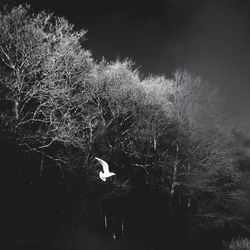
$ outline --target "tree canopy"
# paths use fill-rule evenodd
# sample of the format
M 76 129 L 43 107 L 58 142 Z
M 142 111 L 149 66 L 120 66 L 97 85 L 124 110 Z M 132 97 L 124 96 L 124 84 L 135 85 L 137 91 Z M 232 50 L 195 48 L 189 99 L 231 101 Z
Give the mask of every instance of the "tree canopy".
M 148 175 L 148 182 L 151 187 L 163 190 L 173 198 L 178 196 L 188 207 L 191 201 L 200 202 L 199 197 L 206 195 L 213 196 L 216 201 L 222 200 L 226 203 L 237 201 L 241 176 L 238 166 L 238 147 L 235 147 L 235 138 L 219 125 L 219 107 L 220 97 L 217 89 L 200 78 L 185 71 L 176 71 L 171 77 L 161 76 L 142 77 L 134 63 L 128 59 L 108 62 L 104 59 L 99 62 L 93 59 L 90 51 L 84 49 L 84 39 L 86 34 L 84 30 L 77 30 L 66 19 L 43 12 L 33 14 L 28 6 L 19 6 L 0 13 L 0 84 L 1 128 L 8 139 L 13 140 L 22 148 L 38 155 L 41 160 L 40 175 L 42 176 L 44 166 L 49 163 L 57 166 L 64 172 L 71 172 L 77 174 L 91 173 L 95 177 L 96 171 L 93 160 L 96 155 L 114 163 L 112 167 L 118 172 L 118 178 L 124 180 L 122 168 L 126 165 L 143 167 Z

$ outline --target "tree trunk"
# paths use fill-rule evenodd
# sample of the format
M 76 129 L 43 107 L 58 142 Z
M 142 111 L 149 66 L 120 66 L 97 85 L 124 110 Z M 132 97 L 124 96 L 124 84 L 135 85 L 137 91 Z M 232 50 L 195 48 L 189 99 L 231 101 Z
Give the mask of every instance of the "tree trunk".
M 176 153 L 176 157 L 173 169 L 173 174 L 171 187 L 170 192 L 170 212 L 171 212 L 173 200 L 175 192 L 175 187 L 177 183 L 176 180 L 177 182 L 177 169 L 179 161 L 178 160 L 179 152 L 179 148 L 177 144 Z
M 43 173 L 44 159 L 44 155 L 42 155 L 40 166 L 40 180 L 42 177 Z
M 175 191 L 176 182 L 177 168 L 178 162 L 176 161 L 174 165 L 173 174 L 172 183 L 170 192 L 171 196 L 171 200 L 173 198 Z
M 89 138 L 90 144 L 91 144 L 93 140 L 93 132 L 92 123 L 90 120 L 89 124 L 90 132 L 90 140 Z
M 191 207 L 191 203 L 192 203 L 191 197 L 190 196 L 188 198 L 187 206 L 189 208 Z M 191 174 L 191 167 L 190 167 L 190 163 L 188 163 L 188 175 L 190 175 Z M 191 195 L 189 194 L 189 195 Z
M 19 117 L 19 105 L 20 105 L 18 100 L 15 100 L 15 105 L 14 109 L 15 113 L 15 117 L 18 121 Z
M 154 138 L 154 151 L 156 151 L 157 146 L 157 142 L 155 136 Z
M 90 128 L 89 135 L 89 143 L 87 151 L 85 155 L 84 167 L 88 172 L 88 163 L 90 155 L 91 149 L 92 149 L 93 137 L 93 132 L 92 123 L 93 122 L 89 121 L 89 130 Z

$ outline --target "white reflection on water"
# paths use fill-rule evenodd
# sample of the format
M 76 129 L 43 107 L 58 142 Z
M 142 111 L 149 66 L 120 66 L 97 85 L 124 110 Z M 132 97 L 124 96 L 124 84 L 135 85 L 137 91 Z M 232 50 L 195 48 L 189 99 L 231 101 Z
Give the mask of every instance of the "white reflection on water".
M 123 236 L 124 232 L 124 222 L 122 217 L 121 226 L 121 233 Z
M 107 227 L 107 218 L 105 213 L 104 218 L 104 223 L 106 229 Z

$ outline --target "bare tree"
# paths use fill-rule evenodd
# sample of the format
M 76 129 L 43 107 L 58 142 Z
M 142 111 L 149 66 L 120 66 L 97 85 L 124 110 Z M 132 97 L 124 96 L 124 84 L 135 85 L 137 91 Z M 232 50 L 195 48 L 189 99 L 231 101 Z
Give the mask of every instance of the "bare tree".
M 93 64 L 90 53 L 82 49 L 79 40 L 84 36 L 85 31 L 74 32 L 73 27 L 65 19 L 52 16 L 43 12 L 36 15 L 29 14 L 29 7 L 18 6 L 13 8 L 10 12 L 2 13 L 0 17 L 1 27 L 0 58 L 1 56 L 1 91 L 3 95 L 2 102 L 7 104 L 2 116 L 6 120 L 10 120 L 9 124 L 12 126 L 12 130 L 17 134 L 18 143 L 25 146 L 29 149 L 42 155 L 57 160 L 61 159 L 45 153 L 45 149 L 51 146 L 55 141 L 65 144 L 73 144 L 78 146 L 83 142 L 79 138 L 73 135 L 78 134 L 81 126 L 77 124 L 75 115 L 80 105 L 87 101 L 83 89 L 87 80 L 87 76 Z M 84 101 L 79 104 L 76 100 L 80 98 Z

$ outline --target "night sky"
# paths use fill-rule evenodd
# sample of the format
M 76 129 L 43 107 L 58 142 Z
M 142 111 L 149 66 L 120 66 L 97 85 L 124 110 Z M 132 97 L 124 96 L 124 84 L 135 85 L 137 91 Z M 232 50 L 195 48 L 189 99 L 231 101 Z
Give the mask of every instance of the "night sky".
M 72 0 L 68 1 L 42 0 L 28 0 L 24 1 L 30 3 L 32 8 L 37 11 L 44 9 L 51 11 L 58 15 L 62 15 L 79 28 L 88 30 L 85 48 L 91 50 L 94 58 L 99 59 L 103 56 L 107 59 L 130 58 L 134 61 L 144 75 L 152 74 L 163 74 L 170 76 L 178 68 L 186 69 L 193 73 L 202 77 L 218 87 L 225 97 L 225 106 L 230 115 L 237 119 L 242 116 L 250 129 L 250 18 L 250 0 L 176 0 L 132 1 L 128 0 L 120 1 Z

